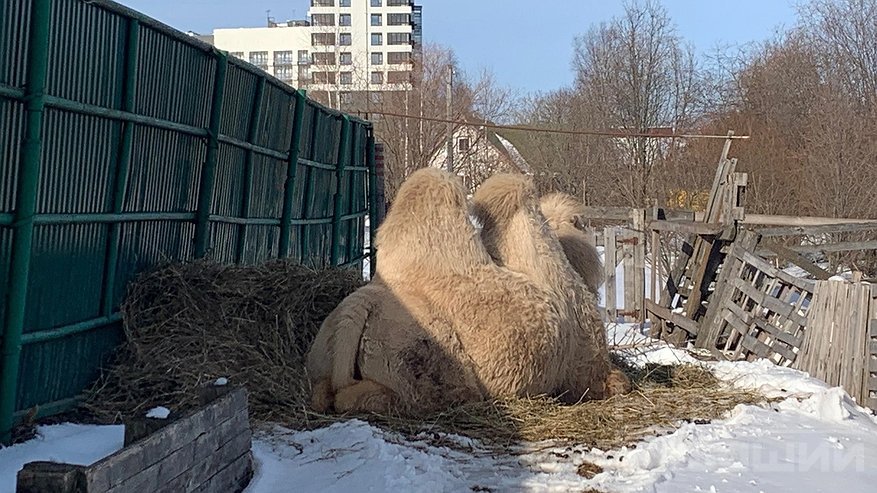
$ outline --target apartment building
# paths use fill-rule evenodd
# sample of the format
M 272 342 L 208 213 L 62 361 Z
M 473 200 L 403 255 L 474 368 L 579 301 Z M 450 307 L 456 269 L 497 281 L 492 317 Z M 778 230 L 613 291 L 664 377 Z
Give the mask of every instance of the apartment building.
M 327 94 L 327 100 L 334 106 L 342 106 L 357 94 L 388 91 L 404 91 L 410 88 L 416 58 L 422 47 L 422 7 L 414 4 L 411 0 L 311 0 L 307 20 L 280 22 L 269 19 L 267 27 L 219 29 L 213 31 L 213 43 L 219 48 L 250 62 L 293 86 Z

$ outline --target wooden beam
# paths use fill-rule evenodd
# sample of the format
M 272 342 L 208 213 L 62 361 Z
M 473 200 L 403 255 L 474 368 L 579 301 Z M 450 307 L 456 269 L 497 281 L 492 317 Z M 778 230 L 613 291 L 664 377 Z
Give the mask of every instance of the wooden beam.
M 877 222 L 875 219 L 860 219 L 838 218 L 776 215 L 753 214 L 746 213 L 742 224 L 753 225 L 792 226 L 804 227 L 809 226 L 842 225 L 847 224 L 869 224 Z
M 832 274 L 818 266 L 797 252 L 778 244 L 766 245 L 767 249 L 775 253 L 781 259 L 791 263 L 805 270 L 819 280 L 826 280 L 830 278 Z
M 814 226 L 802 226 L 780 227 L 759 229 L 759 233 L 764 237 L 787 236 L 814 235 L 818 235 L 834 233 L 846 233 L 877 230 L 877 221 L 871 221 L 862 223 L 852 223 L 834 224 Z
M 774 267 L 768 262 L 756 255 L 746 250 L 740 249 L 732 249 L 730 254 L 735 256 L 741 260 L 752 265 L 761 271 L 774 278 L 778 278 L 785 283 L 793 285 L 802 290 L 813 293 L 815 288 L 815 281 L 796 277 Z
M 622 221 L 627 221 L 633 209 L 628 207 L 607 207 L 585 206 L 583 210 L 582 218 L 586 219 L 597 220 Z
M 842 242 L 820 245 L 801 245 L 786 247 L 790 250 L 800 253 L 816 253 L 839 252 L 866 250 L 877 250 L 877 240 L 869 241 L 847 242 Z M 762 249 L 757 252 L 759 256 L 770 257 L 775 255 L 774 251 Z
M 661 306 L 650 300 L 645 300 L 646 310 L 651 313 L 662 319 L 672 323 L 681 328 L 692 335 L 697 335 L 699 328 L 698 323 L 679 313 L 673 312 L 667 308 Z
M 678 221 L 654 220 L 649 223 L 649 228 L 655 231 L 666 231 L 679 233 L 703 235 L 708 236 L 712 236 L 719 235 L 725 228 L 721 225 L 690 221 Z

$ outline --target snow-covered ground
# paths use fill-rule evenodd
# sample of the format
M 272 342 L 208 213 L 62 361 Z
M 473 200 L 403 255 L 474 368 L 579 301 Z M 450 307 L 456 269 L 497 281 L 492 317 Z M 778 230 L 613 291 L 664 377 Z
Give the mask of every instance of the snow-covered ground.
M 816 492 L 820 491 L 869 492 L 877 490 L 877 421 L 871 412 L 856 405 L 841 388 L 833 388 L 798 371 L 761 361 L 706 363 L 719 378 L 741 388 L 756 389 L 779 401 L 766 407 L 739 405 L 724 419 L 707 424 L 682 424 L 675 432 L 638 443 L 636 447 L 604 451 L 582 447 L 558 447 L 549 443 L 525 444 L 519 452 L 498 455 L 465 438 L 448 437 L 461 445 L 453 448 L 432 446 L 427 440 L 409 440 L 355 419 L 312 431 L 289 430 L 278 426 L 257 432 L 253 447 L 257 470 L 247 493 L 374 491 L 584 491 L 589 488 L 609 492 L 653 491 L 658 492 Z M 39 428 L 40 438 L 0 451 L 0 492 L 14 491 L 15 473 L 26 461 L 53 460 L 87 464 L 119 448 L 123 440 L 120 427 L 60 425 Z M 688 353 L 656 342 L 628 356 L 634 364 L 696 362 Z M 609 326 L 609 339 L 626 345 L 648 342 L 634 325 Z M 584 460 L 604 468 L 589 481 L 575 472 Z
M 124 442 L 124 426 L 104 426 L 68 424 L 37 427 L 38 436 L 28 442 L 5 448 L 0 448 L 0 493 L 11 493 L 15 491 L 17 473 L 26 463 L 36 461 L 49 461 L 85 465 L 93 463 L 120 449 Z

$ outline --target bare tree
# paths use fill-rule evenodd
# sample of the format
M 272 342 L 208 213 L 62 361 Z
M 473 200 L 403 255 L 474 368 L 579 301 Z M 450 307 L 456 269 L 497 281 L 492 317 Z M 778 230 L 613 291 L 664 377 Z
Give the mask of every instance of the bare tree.
M 665 10 L 653 0 L 627 2 L 623 16 L 593 28 L 577 39 L 573 66 L 577 73 L 576 88 L 582 96 L 594 102 L 594 109 L 607 127 L 641 133 L 660 128 L 673 130 L 692 126 L 698 116 L 701 91 L 698 67 L 691 47 L 682 42 Z M 633 206 L 646 206 L 655 195 L 653 172 L 668 150 L 665 143 L 653 139 L 638 137 L 618 141 L 619 160 L 614 163 L 623 167 L 625 178 L 619 185 L 627 203 Z
M 860 108 L 873 109 L 877 104 L 877 0 L 812 0 L 799 6 L 801 29 L 815 49 L 820 68 L 826 75 L 830 74 L 843 89 L 850 95 Z
M 422 54 L 414 58 L 410 91 L 388 92 L 378 101 L 373 101 L 369 116 L 375 123 L 376 136 L 385 144 L 385 175 L 387 196 L 391 198 L 403 180 L 415 170 L 428 166 L 433 157 L 446 145 L 449 131 L 454 132 L 460 128 L 460 122 L 480 122 L 503 118 L 510 113 L 511 96 L 509 92 L 498 87 L 490 73 L 484 72 L 472 81 L 460 67 L 451 49 L 434 44 L 424 46 Z M 450 125 L 440 120 L 447 120 L 447 90 L 449 66 L 453 71 L 450 119 L 457 123 Z M 405 118 L 393 115 L 409 115 L 414 118 Z M 454 169 L 461 172 L 465 169 Z

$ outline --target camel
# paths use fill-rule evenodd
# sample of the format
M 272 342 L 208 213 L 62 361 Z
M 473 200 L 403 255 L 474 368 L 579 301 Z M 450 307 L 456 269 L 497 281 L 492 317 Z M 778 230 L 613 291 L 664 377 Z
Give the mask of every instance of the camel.
M 552 250 L 538 266 L 566 269 L 555 283 L 548 277 L 532 277 L 495 264 L 469 219 L 464 189 L 458 178 L 438 169 L 417 170 L 404 182 L 390 211 L 377 232 L 376 245 L 381 255 L 374 281 L 345 299 L 325 321 L 308 356 L 308 369 L 314 389 L 313 406 L 318 409 L 384 411 L 393 408 L 419 413 L 456 402 L 502 396 L 561 395 L 572 402 L 584 396 L 601 397 L 605 390 L 593 385 L 605 381 L 605 375 L 592 376 L 599 365 L 581 363 L 595 358 L 569 350 L 584 348 L 574 342 L 583 332 L 574 306 L 578 295 L 566 278 L 575 275 L 563 257 L 559 241 L 550 233 L 524 235 L 519 243 L 528 251 Z M 546 231 L 532 184 L 524 180 L 500 192 L 507 217 Z

